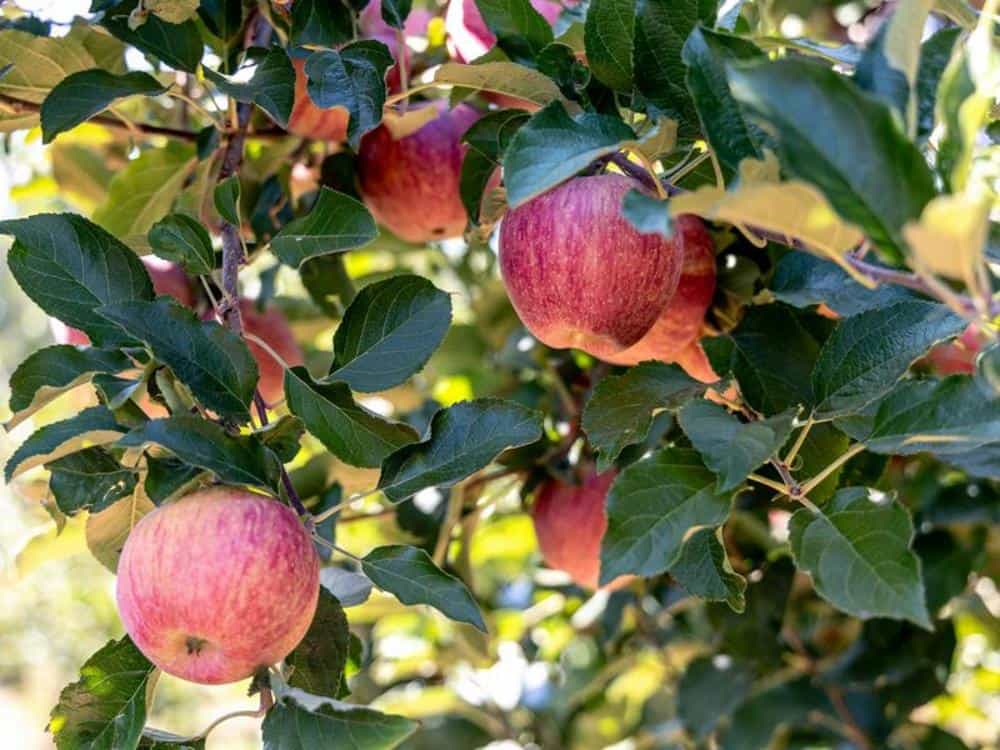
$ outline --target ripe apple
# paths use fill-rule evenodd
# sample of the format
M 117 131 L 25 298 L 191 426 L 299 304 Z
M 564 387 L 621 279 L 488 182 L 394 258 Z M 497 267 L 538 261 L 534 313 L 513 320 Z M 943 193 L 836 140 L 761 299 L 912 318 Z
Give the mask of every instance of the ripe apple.
M 229 683 L 252 676 L 258 669 L 280 661 L 300 642 L 312 622 L 319 594 L 319 561 L 309 536 L 293 510 L 273 499 L 233 487 L 217 487 L 193 493 L 174 503 L 166 504 L 141 519 L 127 538 L 118 566 L 117 603 L 126 630 L 138 648 L 163 671 L 190 681 L 205 684 Z
M 253 300 L 245 299 L 240 302 L 241 315 L 245 332 L 260 338 L 282 358 L 289 366 L 297 366 L 303 364 L 304 356 L 301 348 L 296 341 L 284 315 L 277 307 L 270 307 L 261 312 L 257 310 L 256 304 Z M 258 365 L 260 376 L 258 388 L 264 400 L 269 404 L 280 402 L 284 396 L 284 367 L 269 353 L 257 343 L 248 339 L 247 344 Z
M 976 324 L 970 324 L 956 340 L 939 344 L 929 351 L 925 359 L 934 372 L 942 376 L 957 374 L 976 374 L 976 359 L 983 345 L 983 338 Z
M 607 362 L 623 365 L 633 365 L 646 360 L 656 360 L 679 363 L 691 376 L 705 382 L 715 382 L 718 378 L 699 343 L 705 315 L 712 302 L 716 283 L 715 253 L 711 237 L 700 219 L 685 214 L 675 220 L 675 234 L 683 249 L 683 263 L 677 290 L 649 331 L 634 345 L 625 351 L 604 357 Z
M 578 348 L 604 360 L 635 345 L 652 327 L 677 289 L 683 258 L 683 248 L 677 236 L 668 240 L 657 234 L 641 234 L 620 214 L 624 195 L 638 184 L 624 175 L 608 174 L 574 178 L 508 212 L 501 223 L 499 243 L 500 270 L 508 293 L 520 319 L 536 338 L 553 348 Z
M 306 59 L 297 58 L 292 60 L 296 75 L 293 109 L 289 119 L 287 131 L 301 137 L 319 140 L 340 142 L 346 140 L 349 114 L 345 108 L 339 107 L 324 109 L 317 106 L 309 96 L 307 89 L 307 77 L 304 70 Z
M 443 101 L 425 105 L 436 107 L 440 114 L 412 133 L 397 140 L 384 124 L 362 138 L 358 156 L 358 170 L 360 191 L 365 202 L 377 220 L 395 234 L 406 241 L 418 243 L 460 236 L 465 229 L 467 216 L 459 192 L 461 166 L 466 147 L 459 139 L 478 117 L 478 111 L 463 103 L 449 111 Z
M 600 544 L 607 527 L 605 506 L 607 493 L 617 473 L 614 469 L 600 475 L 590 468 L 582 484 L 574 485 L 551 478 L 542 483 L 536 493 L 531 512 L 539 548 L 548 567 L 566 572 L 576 584 L 587 589 L 598 589 L 600 562 Z M 628 582 L 631 577 L 623 575 L 604 588 L 618 588 Z
M 155 293 L 173 297 L 184 306 L 191 307 L 195 302 L 195 295 L 190 280 L 179 265 L 153 256 L 144 256 L 141 260 L 149 273 Z M 50 328 L 57 344 L 90 345 L 90 339 L 83 331 L 73 328 L 54 318 L 50 318 Z

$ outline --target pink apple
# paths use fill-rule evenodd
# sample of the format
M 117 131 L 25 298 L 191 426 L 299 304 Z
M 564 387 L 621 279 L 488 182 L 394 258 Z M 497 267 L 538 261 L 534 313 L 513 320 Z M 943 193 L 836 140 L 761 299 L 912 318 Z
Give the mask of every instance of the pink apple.
M 617 355 L 636 344 L 652 327 L 677 289 L 683 258 L 683 249 L 678 237 L 667 240 L 657 234 L 641 234 L 620 214 L 624 195 L 638 184 L 624 175 L 606 174 L 575 178 L 508 212 L 501 223 L 499 245 L 500 268 L 508 294 L 521 320 L 536 338 L 553 348 L 576 348 L 602 359 Z
M 294 102 L 287 129 L 289 132 L 304 138 L 337 142 L 345 141 L 347 137 L 348 113 L 346 109 L 339 107 L 324 109 L 317 106 L 309 96 L 307 89 L 307 77 L 304 72 L 305 58 L 297 58 L 292 60 L 296 73 Z
M 677 290 L 649 331 L 634 345 L 625 351 L 604 357 L 607 362 L 623 365 L 633 365 L 646 360 L 656 360 L 679 363 L 691 376 L 706 382 L 715 382 L 718 378 L 699 343 L 706 313 L 711 304 L 716 284 L 715 252 L 711 237 L 700 219 L 686 214 L 675 221 L 675 234 L 683 250 L 684 258 Z
M 138 648 L 161 670 L 189 681 L 206 684 L 229 683 L 250 677 L 260 668 L 279 662 L 300 642 L 312 622 L 319 594 L 319 562 L 310 537 L 293 511 L 276 500 L 233 487 L 214 487 L 162 506 L 139 521 L 126 541 L 118 566 L 117 603 L 124 627 Z
M 957 374 L 974 374 L 976 370 L 976 359 L 982 347 L 983 338 L 976 324 L 970 324 L 957 340 L 940 343 L 929 351 L 925 359 L 934 372 L 942 376 Z
M 617 473 L 614 469 L 599 475 L 590 469 L 581 485 L 568 484 L 555 479 L 546 480 L 537 490 L 531 512 L 539 548 L 548 567 L 566 572 L 577 585 L 588 589 L 598 589 L 600 565 L 600 544 L 607 527 L 606 496 Z M 623 576 L 608 584 L 605 588 L 617 588 L 627 583 L 632 577 Z
M 153 256 L 145 256 L 141 259 L 148 272 L 156 294 L 173 297 L 184 306 L 191 307 L 195 302 L 195 295 L 190 280 L 179 265 Z M 91 343 L 89 338 L 83 331 L 73 328 L 54 318 L 50 318 L 50 328 L 57 344 L 88 345 Z
M 361 195 L 378 222 L 406 241 L 418 243 L 460 236 L 465 229 L 467 216 L 459 192 L 461 166 L 466 147 L 459 139 L 478 117 L 478 111 L 464 103 L 450 110 L 440 100 L 423 106 L 435 106 L 441 114 L 414 132 L 397 140 L 384 124 L 362 138 L 358 156 L 358 171 Z

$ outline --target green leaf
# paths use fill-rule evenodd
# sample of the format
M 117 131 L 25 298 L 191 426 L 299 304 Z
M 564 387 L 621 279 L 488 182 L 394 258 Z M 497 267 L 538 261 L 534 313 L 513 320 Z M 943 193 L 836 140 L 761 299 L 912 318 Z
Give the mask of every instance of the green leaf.
M 554 101 L 565 101 L 556 82 L 537 69 L 505 60 L 487 62 L 479 62 L 475 64 L 445 63 L 438 68 L 434 77 L 435 83 L 501 94 L 531 102 L 543 106 Z
M 339 107 L 346 109 L 349 115 L 347 132 L 350 145 L 356 150 L 363 135 L 377 127 L 381 121 L 387 90 L 385 79 L 386 73 L 395 61 L 384 43 L 374 40 L 362 40 L 347 45 L 338 50 L 323 50 L 313 53 L 305 63 L 308 95 L 317 107 L 324 109 Z
M 188 273 L 195 276 L 209 274 L 215 269 L 215 255 L 210 236 L 200 222 L 185 214 L 175 213 L 167 216 L 152 226 L 148 234 L 148 240 L 155 253 L 160 257 L 181 264 Z
M 688 593 L 708 600 L 723 601 L 736 613 L 742 613 L 746 606 L 744 594 L 747 585 L 744 577 L 734 572 L 726 554 L 721 528 L 704 527 L 697 530 L 684 540 L 679 557 L 669 572 Z
M 269 711 L 263 723 L 263 750 L 392 750 L 420 727 L 416 722 L 401 716 L 381 713 L 369 708 L 337 702 L 323 702 L 313 710 L 308 710 L 287 697 Z
M 584 29 L 586 59 L 594 75 L 603 83 L 612 88 L 628 94 L 633 91 L 633 53 L 635 22 L 635 0 L 592 0 L 588 8 Z
M 956 335 L 965 328 L 966 322 L 942 304 L 913 300 L 899 302 L 891 306 L 862 313 L 844 320 L 826 341 L 817 359 L 812 375 L 812 385 L 815 399 L 814 416 L 822 420 L 849 414 L 888 392 L 914 361 L 936 343 Z
M 645 362 L 631 368 L 623 374 L 605 377 L 596 386 L 583 411 L 582 427 L 590 443 L 598 453 L 598 471 L 603 472 L 609 468 L 627 446 L 643 441 L 648 433 L 655 413 L 668 408 L 675 408 L 702 393 L 706 386 L 690 377 L 678 366 L 655 362 Z
M 143 488 L 148 496 L 157 506 L 181 494 L 188 488 L 197 483 L 203 473 L 202 468 L 186 463 L 171 456 L 161 457 L 156 457 L 146 454 L 146 460 L 147 472 Z
M 542 434 L 540 414 L 515 403 L 498 399 L 485 398 L 461 402 L 437 411 L 431 421 L 429 435 L 424 441 L 402 447 L 384 460 L 378 487 L 392 502 L 399 502 L 428 487 L 449 487 L 486 466 L 505 450 L 530 444 L 538 440 Z
M 38 214 L 27 218 L 0 222 L 0 233 L 14 235 L 16 240 L 8 255 L 8 263 L 12 274 L 26 294 L 48 314 L 73 327 L 84 331 L 97 346 L 126 343 L 130 340 L 121 330 L 95 311 L 103 305 L 129 301 L 153 299 L 154 292 L 148 273 L 139 259 L 132 251 L 109 233 L 82 217 L 72 214 Z
M 924 600 L 924 588 L 919 560 L 910 548 L 914 532 L 909 512 L 896 501 L 885 496 L 877 503 L 865 488 L 847 488 L 839 490 L 818 516 L 809 509 L 797 510 L 790 522 L 790 543 L 797 567 L 811 575 L 816 592 L 840 610 L 863 619 L 878 617 L 908 620 L 927 629 L 932 628 Z
M 107 200 L 94 212 L 94 221 L 116 236 L 132 244 L 131 238 L 146 234 L 153 224 L 167 214 L 180 193 L 196 162 L 194 151 L 189 145 L 171 141 L 166 147 L 145 151 L 115 175 L 110 184 Z
M 340 692 L 350 645 L 350 633 L 346 616 L 337 598 L 321 586 L 316 614 L 304 638 L 284 660 L 291 671 L 288 681 L 290 686 L 304 690 L 313 695 L 336 698 Z
M 637 0 L 636 9 L 633 66 L 636 88 L 659 112 L 677 121 L 679 125 L 679 136 L 691 140 L 699 135 L 698 117 L 685 82 L 685 66 L 682 60 L 682 49 L 687 38 L 699 23 L 711 25 L 715 17 L 717 3 L 713 0 Z
M 373 217 L 363 203 L 343 193 L 323 187 L 310 213 L 288 223 L 271 240 L 271 249 L 285 264 L 297 269 L 304 261 L 314 257 L 342 252 L 364 246 L 377 236 L 378 230 Z
M 100 69 L 93 69 L 74 73 L 63 80 L 49 93 L 41 107 L 40 113 L 43 136 L 43 143 L 49 143 L 59 134 L 72 129 L 124 98 L 137 95 L 158 96 L 168 89 L 148 73 L 132 72 L 121 75 L 116 75 Z
M 151 681 L 155 681 L 154 667 L 126 635 L 121 640 L 109 642 L 89 658 L 81 668 L 81 679 L 65 687 L 60 694 L 59 701 L 52 711 L 49 726 L 59 750 L 98 750 L 104 748 L 111 750 L 137 747 L 146 721 L 146 697 Z
M 201 321 L 189 310 L 171 298 L 161 297 L 151 302 L 141 301 L 125 302 L 100 308 L 100 313 L 134 337 L 144 342 L 157 360 L 167 365 L 206 407 L 222 415 L 245 419 L 249 416 L 248 407 L 258 380 L 258 366 L 244 341 L 233 332 L 213 321 Z
M 5 468 L 5 480 L 8 482 L 30 469 L 53 461 L 83 448 L 85 444 L 97 446 L 113 442 L 119 439 L 126 429 L 117 423 L 112 413 L 104 406 L 95 406 L 83 410 L 73 417 L 53 423 L 39 429 L 23 442 L 7 461 Z
M 234 76 L 228 76 L 206 67 L 202 68 L 206 78 L 210 81 L 224 94 L 241 102 L 254 104 L 264 111 L 282 128 L 286 128 L 294 103 L 295 71 L 286 51 L 279 47 L 272 47 L 263 56 L 249 63 L 250 72 L 244 69 Z
M 192 415 L 182 415 L 168 418 L 152 420 L 122 436 L 118 443 L 121 447 L 142 447 L 149 444 L 156 444 L 169 451 L 184 463 L 213 472 L 220 482 L 258 487 L 273 491 L 276 485 L 278 460 L 255 436 L 230 436 L 220 425 Z
M 412 5 L 412 0 L 383 0 L 381 7 L 381 16 L 384 22 L 397 29 L 405 29 L 405 22 L 411 11 Z
M 103 349 L 91 347 L 81 348 L 69 345 L 57 345 L 43 348 L 33 353 L 17 367 L 10 379 L 10 400 L 9 405 L 12 416 L 5 426 L 8 431 L 62 394 L 88 381 L 97 373 L 118 373 L 133 366 L 131 360 L 118 350 Z
M 601 544 L 600 584 L 606 584 L 621 575 L 632 574 L 648 577 L 660 574 L 672 567 L 679 559 L 684 537 L 693 526 L 718 526 L 727 518 L 731 503 L 730 493 L 721 494 L 715 490 L 716 478 L 704 465 L 695 451 L 681 448 L 663 448 L 624 469 L 612 485 L 607 496 L 608 525 Z
M 678 421 L 709 469 L 718 475 L 718 488 L 720 492 L 734 489 L 742 483 L 750 473 L 773 457 L 786 442 L 791 432 L 795 416 L 795 410 L 788 410 L 770 418 L 744 423 L 722 406 L 703 399 L 697 399 L 688 402 L 679 412 Z
M 820 423 L 814 425 L 810 430 L 799 452 L 799 466 L 796 473 L 801 477 L 813 477 L 830 464 L 833 457 L 843 455 L 851 445 L 849 437 L 829 423 Z M 809 494 L 810 499 L 817 504 L 825 502 L 837 489 L 840 477 L 844 470 L 843 464 L 819 484 Z
M 291 44 L 294 48 L 308 46 L 326 48 L 333 48 L 350 41 L 354 36 L 352 13 L 347 3 L 332 3 L 327 0 L 297 0 L 292 4 L 291 25 Z
M 94 447 L 71 454 L 45 465 L 50 472 L 49 488 L 60 511 L 69 517 L 83 510 L 98 512 L 107 508 L 110 504 L 134 491 L 138 478 L 135 472 L 122 466 L 119 461 L 104 448 Z
M 224 220 L 237 227 L 241 225 L 240 212 L 240 206 L 241 187 L 238 175 L 234 174 L 217 184 L 213 193 L 213 200 L 216 210 Z
M 734 61 L 759 59 L 764 54 L 755 44 L 742 38 L 698 26 L 691 32 L 682 50 L 682 59 L 687 67 L 686 82 L 705 135 L 719 161 L 735 173 L 744 158 L 764 158 L 763 147 L 766 137 L 759 127 L 747 121 L 730 91 L 726 66 Z
M 534 8 L 528 0 L 476 0 L 476 5 L 486 26 L 497 38 L 496 45 L 516 62 L 532 61 L 543 48 L 552 42 L 554 37 L 551 27 L 544 17 Z
M 637 189 L 631 189 L 626 194 L 622 202 L 621 213 L 639 232 L 647 234 L 658 234 L 669 239 L 673 234 L 673 225 L 667 203 L 654 196 L 649 195 Z
M 138 4 L 138 0 L 127 0 L 106 11 L 100 23 L 119 39 L 158 59 L 170 67 L 190 73 L 196 73 L 203 54 L 204 46 L 197 24 L 192 20 L 177 24 L 169 23 L 155 16 L 148 17 L 144 24 L 134 30 L 129 27 L 129 16 Z
M 856 88 L 852 82 L 821 64 L 795 58 L 730 68 L 731 93 L 751 115 L 773 132 L 784 171 L 817 186 L 843 218 L 859 226 L 874 244 L 893 258 L 900 258 L 906 245 L 901 232 L 904 224 L 919 217 L 924 206 L 935 194 L 932 176 L 921 153 L 907 139 L 889 108 Z
M 514 133 L 529 119 L 530 115 L 522 110 L 506 109 L 488 113 L 479 119 L 465 131 L 461 140 L 469 146 L 462 163 L 460 181 L 460 194 L 470 220 L 474 225 L 479 223 L 481 206 L 488 183 L 494 174 L 500 167 L 501 160 Z
M 301 419 L 308 430 L 332 453 L 349 465 L 376 468 L 394 451 L 419 439 L 417 433 L 407 425 L 387 420 L 369 411 L 355 402 L 348 385 L 339 382 L 319 383 L 313 382 L 305 368 L 298 367 L 285 371 L 285 390 L 289 410 Z
M 193 740 L 167 732 L 148 727 L 144 731 L 137 750 L 205 750 L 205 738 Z
M 696 659 L 687 666 L 677 685 L 677 709 L 679 717 L 687 729 L 698 739 L 706 738 L 721 720 L 727 718 L 747 698 L 754 681 L 753 671 L 745 665 L 726 656 L 703 656 Z M 707 531 L 714 537 L 712 530 Z
M 390 545 L 376 548 L 362 559 L 362 569 L 377 587 L 394 595 L 404 604 L 427 604 L 451 619 L 470 624 L 485 633 L 487 629 L 478 605 L 463 582 L 438 567 L 424 549 L 403 545 Z
M 334 359 L 329 375 L 323 382 L 344 382 L 357 392 L 374 392 L 388 389 L 404 382 L 423 367 L 443 340 L 451 321 L 451 300 L 448 294 L 438 289 L 429 281 L 421 277 L 406 274 L 371 284 L 362 289 L 347 309 L 334 337 Z
M 561 103 L 553 102 L 544 107 L 522 126 L 512 138 L 503 159 L 504 175 L 508 202 L 513 209 L 571 177 L 599 157 L 615 152 L 627 141 L 634 141 L 636 137 L 632 129 L 617 117 L 588 113 L 571 118 Z
M 821 689 L 813 683 L 812 677 L 804 677 L 770 687 L 754 695 L 736 709 L 720 743 L 721 750 L 759 750 L 772 747 L 772 739 L 781 728 L 808 725 L 811 719 L 821 711 L 833 716 L 833 710 Z

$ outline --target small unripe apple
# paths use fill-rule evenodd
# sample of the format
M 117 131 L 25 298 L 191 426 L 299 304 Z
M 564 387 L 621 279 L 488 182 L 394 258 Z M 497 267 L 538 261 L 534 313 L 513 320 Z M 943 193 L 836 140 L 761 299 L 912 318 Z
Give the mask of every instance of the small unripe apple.
M 233 487 L 218 487 L 197 492 L 161 507 L 141 519 L 127 538 L 118 566 L 117 604 L 125 629 L 141 652 L 163 671 L 189 681 L 206 684 L 229 683 L 250 677 L 259 669 L 280 661 L 301 641 L 313 619 L 319 594 L 319 560 L 309 535 L 293 511 L 276 500 Z
M 240 302 L 241 315 L 245 332 L 260 338 L 271 348 L 290 366 L 298 366 L 303 364 L 304 356 L 301 348 L 298 344 L 284 314 L 277 307 L 270 307 L 261 312 L 257 310 L 256 304 L 253 300 L 245 299 Z M 258 388 L 264 400 L 269 404 L 280 402 L 284 396 L 284 366 L 254 340 L 247 339 L 247 344 L 257 363 L 260 375 Z
M 361 195 L 376 220 L 402 239 L 417 243 L 461 236 L 468 220 L 461 200 L 459 187 L 462 162 L 466 149 L 460 138 L 478 117 L 478 111 L 464 103 L 448 111 L 443 101 L 425 105 L 436 107 L 441 113 L 414 132 L 397 139 L 384 124 L 362 138 L 358 156 L 358 172 Z
M 582 484 L 576 485 L 553 479 L 545 480 L 537 490 L 531 512 L 539 547 L 547 566 L 567 573 L 576 584 L 587 589 L 598 589 L 600 565 L 600 544 L 607 527 L 606 496 L 617 472 L 612 469 L 600 475 L 589 469 Z M 606 587 L 617 588 L 629 581 L 631 577 L 624 576 L 613 581 Z
M 674 223 L 675 236 L 683 249 L 683 264 L 677 289 L 650 330 L 634 345 L 625 351 L 605 356 L 606 361 L 621 365 L 634 365 L 647 360 L 656 360 L 679 363 L 691 376 L 705 382 L 714 382 L 718 379 L 698 341 L 702 331 L 705 315 L 712 302 L 716 284 L 715 252 L 711 237 L 701 220 L 693 216 L 685 215 L 677 218 Z
M 190 280 L 179 265 L 154 256 L 145 256 L 141 259 L 150 277 L 155 294 L 174 297 L 181 305 L 192 307 L 195 302 L 195 295 Z M 57 344 L 90 345 L 90 339 L 83 331 L 73 328 L 54 318 L 50 318 L 50 328 Z
M 289 118 L 287 130 L 295 135 L 305 138 L 328 141 L 339 142 L 346 140 L 349 115 L 345 108 L 339 107 L 324 109 L 317 106 L 310 97 L 307 90 L 307 77 L 304 70 L 306 59 L 297 57 L 293 62 L 296 75 L 293 110 Z
M 577 348 L 603 360 L 634 346 L 651 328 L 677 289 L 684 253 L 677 235 L 669 240 L 657 234 L 641 234 L 621 214 L 622 199 L 637 183 L 624 175 L 606 174 L 574 178 L 508 212 L 501 223 L 499 245 L 500 268 L 506 289 L 522 322 L 537 339 L 554 348 Z

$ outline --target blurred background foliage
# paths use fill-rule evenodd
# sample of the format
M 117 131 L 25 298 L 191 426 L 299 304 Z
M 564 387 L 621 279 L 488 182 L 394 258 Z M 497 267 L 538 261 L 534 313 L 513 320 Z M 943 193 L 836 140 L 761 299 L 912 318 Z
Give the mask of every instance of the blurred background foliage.
M 947 522 L 959 544 L 927 532 L 919 540 L 932 560 L 939 541 L 943 555 L 964 554 L 994 561 L 994 568 L 952 602 L 955 646 L 947 676 L 927 653 L 909 657 L 908 650 L 938 648 L 907 626 L 863 626 L 823 603 L 777 559 L 752 573 L 746 616 L 651 585 L 640 593 L 639 608 L 624 608 L 628 592 L 587 594 L 553 571 L 540 570 L 533 530 L 515 487 L 498 481 L 463 539 L 461 564 L 480 597 L 493 608 L 496 624 L 492 639 L 376 592 L 365 604 L 348 610 L 352 631 L 362 640 L 365 668 L 351 680 L 358 700 L 424 720 L 425 728 L 405 748 L 470 748 L 528 737 L 548 748 L 677 748 L 679 702 L 708 725 L 742 677 L 724 657 L 711 657 L 721 635 L 731 655 L 745 660 L 780 661 L 807 674 L 815 661 L 838 662 L 847 679 L 899 686 L 898 705 L 925 725 L 944 727 L 973 747 L 1000 748 L 1000 604 L 997 536 L 981 530 L 1000 521 L 1000 492 L 989 483 L 973 483 L 929 460 L 914 459 L 883 475 L 884 489 L 897 488 L 926 531 Z M 52 746 L 44 725 L 60 688 L 76 677 L 79 664 L 104 643 L 123 634 L 113 603 L 113 576 L 87 553 L 83 519 L 78 517 L 58 534 L 43 506 L 44 483 L 0 487 L 0 739 L 5 747 L 30 750 Z M 373 279 L 399 267 L 414 269 L 456 295 L 456 326 L 416 385 L 406 385 L 368 401 L 369 407 L 408 414 L 429 398 L 440 405 L 505 389 L 543 390 L 537 383 L 512 377 L 519 358 L 530 358 L 495 273 L 490 248 L 448 242 L 441 248 L 417 248 L 383 239 L 372 248 L 349 254 L 348 270 L 356 279 Z M 0 164 L 0 212 L 5 217 L 68 210 L 89 214 L 108 200 L 112 180 L 135 154 L 126 134 L 84 125 L 43 149 L 38 131 L 5 136 Z M 771 0 L 752 4 L 774 34 L 863 43 L 886 11 L 883 3 Z M 164 677 L 150 724 L 182 734 L 197 732 L 221 713 L 250 706 L 245 684 L 216 688 L 199 687 Z M 0 420 L 8 417 L 6 385 L 12 370 L 28 353 L 52 341 L 47 319 L 3 272 L 0 278 Z M 341 544 L 358 551 L 399 540 L 433 547 L 444 499 L 425 495 L 403 506 L 402 528 L 373 519 L 337 526 Z M 243 275 L 249 296 L 271 290 L 291 319 L 298 339 L 328 360 L 332 323 L 315 317 L 295 273 L 276 272 L 265 261 Z M 371 486 L 374 473 L 329 462 L 314 445 L 296 458 L 297 481 L 337 479 L 346 493 Z M 85 397 L 76 394 L 59 400 L 8 435 L 0 430 L 0 462 L 37 425 L 75 413 Z M 771 528 L 754 526 L 746 513 L 743 550 L 766 562 L 785 520 L 780 510 L 771 513 Z M 260 743 L 257 720 L 229 721 L 213 734 L 209 746 L 236 750 Z M 19 5 L 59 25 L 87 13 L 85 0 L 20 1 Z M 244 178 L 289 160 L 283 146 L 253 145 Z M 929 588 L 942 594 L 964 588 L 960 565 L 941 565 L 947 581 L 928 570 Z M 832 733 L 814 732 L 788 738 L 788 747 L 838 748 Z M 286 167 L 278 174 L 299 195 L 315 185 Z M 792 605 L 791 628 L 779 643 L 773 625 L 781 620 L 786 593 Z M 932 731 L 920 747 L 949 748 L 945 735 L 938 744 Z M 852 659 L 852 649 L 867 638 L 878 642 Z M 9 2 L 0 11 L 9 22 L 19 14 Z M 733 277 L 723 289 L 740 287 Z

